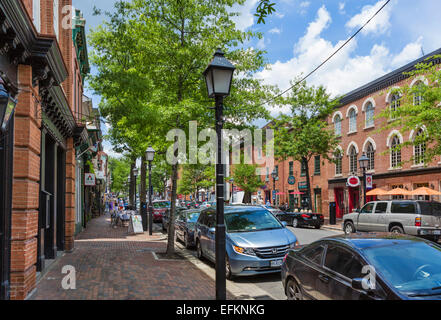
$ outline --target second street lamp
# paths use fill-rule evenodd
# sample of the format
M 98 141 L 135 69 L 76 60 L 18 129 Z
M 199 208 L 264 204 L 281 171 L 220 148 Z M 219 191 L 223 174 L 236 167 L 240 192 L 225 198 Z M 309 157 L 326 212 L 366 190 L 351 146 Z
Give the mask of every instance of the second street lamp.
M 134 191 L 134 206 L 135 212 L 137 209 L 137 177 L 139 173 L 138 168 L 134 168 L 133 173 L 134 178 L 135 182 L 134 183 L 135 190 Z
M 226 240 L 224 216 L 224 200 L 225 167 L 223 163 L 222 154 L 223 104 L 223 98 L 229 95 L 234 71 L 235 69 L 234 65 L 224 57 L 224 53 L 218 48 L 204 73 L 209 98 L 215 98 L 215 110 L 216 132 L 218 140 L 217 151 L 216 176 L 216 233 L 215 237 L 216 285 L 216 300 L 226 300 Z
M 369 160 L 369 159 L 364 152 L 363 154 L 358 161 L 359 161 L 359 165 L 362 170 L 363 174 L 363 196 L 364 204 L 366 204 L 366 170 L 368 166 Z
M 150 146 L 146 151 L 146 160 L 148 161 L 149 165 L 149 216 L 149 235 L 152 235 L 153 227 L 153 214 L 152 193 L 152 183 L 151 179 L 152 163 L 154 159 L 155 153 L 156 151 Z

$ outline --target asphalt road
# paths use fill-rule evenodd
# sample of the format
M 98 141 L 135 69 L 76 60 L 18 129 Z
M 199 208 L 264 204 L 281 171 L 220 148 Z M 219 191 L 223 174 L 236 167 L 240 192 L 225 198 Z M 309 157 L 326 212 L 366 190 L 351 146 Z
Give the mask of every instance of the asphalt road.
M 280 273 L 264 275 L 259 276 L 247 277 L 238 278 L 234 279 L 234 284 L 240 287 L 243 287 L 246 292 L 247 289 L 247 284 L 251 283 L 255 285 L 267 293 L 268 293 L 268 299 L 286 300 L 286 297 L 283 291 Z M 341 234 L 342 232 L 335 231 L 323 229 L 318 230 L 311 228 L 296 228 L 288 227 L 296 236 L 302 246 L 313 242 L 325 237 Z
M 234 286 L 234 292 L 239 294 L 245 298 L 250 297 L 256 299 L 269 300 L 273 299 L 278 300 L 286 300 L 286 297 L 283 291 L 280 273 L 273 274 L 263 275 L 236 278 L 232 281 L 227 281 L 227 288 L 232 289 Z M 296 228 L 288 227 L 296 236 L 301 245 L 305 245 L 325 237 L 336 235 L 343 233 L 336 231 L 323 229 L 317 230 L 313 228 Z M 214 264 L 205 260 L 202 263 L 203 269 L 213 277 L 215 272 L 214 268 Z M 194 250 L 187 250 L 193 257 L 197 257 Z

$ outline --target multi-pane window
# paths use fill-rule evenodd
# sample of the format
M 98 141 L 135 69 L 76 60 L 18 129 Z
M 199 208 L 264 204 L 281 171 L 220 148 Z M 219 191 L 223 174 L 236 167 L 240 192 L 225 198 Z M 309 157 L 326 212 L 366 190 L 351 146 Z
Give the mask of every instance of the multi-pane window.
M 400 101 L 400 96 L 395 94 L 395 95 L 392 96 L 391 100 L 390 109 L 391 113 L 392 113 L 398 110 L 400 106 L 401 102 Z M 391 118 L 393 119 L 395 118 L 392 114 Z
M 41 31 L 41 13 L 40 0 L 33 0 L 33 22 L 36 29 L 39 34 Z
M 294 176 L 294 162 L 290 161 L 292 162 L 289 162 L 289 176 Z
M 319 175 L 321 174 L 320 157 L 321 156 L 315 156 L 314 161 L 314 173 L 315 175 Z
M 425 163 L 424 162 L 424 158 L 426 150 L 426 143 L 424 142 L 421 143 L 414 146 L 414 164 L 416 165 Z M 419 129 L 416 135 L 416 139 L 417 141 L 421 139 L 423 137 L 424 133 L 425 132 L 421 129 Z
M 400 144 L 401 144 L 400 140 L 398 136 L 394 136 L 392 141 L 391 148 L 391 167 L 393 168 L 399 166 L 401 162 L 401 151 L 399 148 Z
M 374 107 L 372 103 L 370 102 L 369 102 L 366 107 L 366 122 L 365 124 L 366 128 L 374 126 Z
M 349 113 L 349 132 L 356 132 L 357 130 L 357 113 L 355 109 L 351 109 Z
M 341 136 L 342 124 L 342 120 L 340 116 L 341 115 L 336 115 L 334 119 L 334 123 L 335 135 L 337 136 Z
M 369 143 L 366 150 L 366 156 L 367 156 L 369 160 L 368 163 L 367 170 L 374 170 L 375 168 L 375 151 L 373 146 L 372 143 Z
M 420 105 L 422 101 L 422 90 L 423 90 L 422 86 L 424 86 L 423 82 L 419 81 L 415 86 L 416 86 L 416 89 L 413 95 L 413 104 L 416 106 Z
M 336 150 L 334 155 L 335 159 L 335 174 L 337 175 L 341 175 L 342 173 L 342 154 L 340 150 Z
M 59 38 L 59 0 L 53 0 L 53 25 L 55 34 L 58 40 Z
M 306 165 L 304 161 L 301 161 L 301 174 L 302 178 L 304 176 L 306 176 Z
M 349 157 L 349 162 L 350 172 L 352 173 L 356 173 L 357 171 L 357 152 L 355 147 L 353 145 L 350 150 Z

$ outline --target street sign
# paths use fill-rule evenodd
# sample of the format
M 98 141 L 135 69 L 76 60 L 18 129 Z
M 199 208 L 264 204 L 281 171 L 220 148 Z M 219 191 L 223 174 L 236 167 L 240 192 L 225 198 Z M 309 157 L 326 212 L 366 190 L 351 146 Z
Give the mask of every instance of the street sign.
M 98 171 L 96 175 L 96 178 L 99 179 L 103 179 L 105 178 L 104 171 Z
M 134 234 L 141 234 L 143 233 L 142 218 L 140 215 L 131 215 L 131 219 L 128 232 Z
M 276 192 L 274 189 L 273 194 L 273 200 L 276 200 Z
M 84 185 L 87 186 L 95 186 L 96 184 L 96 182 L 95 175 L 91 173 L 86 173 L 85 176 L 85 181 Z
M 355 176 L 352 176 L 348 177 L 347 181 L 347 185 L 350 187 L 358 187 L 360 185 L 360 181 L 359 177 Z

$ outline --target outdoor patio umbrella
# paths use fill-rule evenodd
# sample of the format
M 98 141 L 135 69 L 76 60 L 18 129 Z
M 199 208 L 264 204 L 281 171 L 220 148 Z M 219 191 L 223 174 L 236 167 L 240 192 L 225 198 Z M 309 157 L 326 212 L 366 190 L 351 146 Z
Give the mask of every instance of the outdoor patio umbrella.
M 412 195 L 410 191 L 400 188 L 397 188 L 392 190 L 391 190 L 386 193 L 388 195 L 401 195 L 403 196 Z
M 439 192 L 435 190 L 425 187 L 422 187 L 415 190 L 411 191 L 411 195 L 420 196 L 437 196 L 441 195 L 441 192 Z
M 376 196 L 387 195 L 387 191 L 381 188 L 378 188 L 374 189 L 366 193 L 367 196 Z
M 305 193 L 299 192 L 291 192 L 290 195 L 302 195 Z

